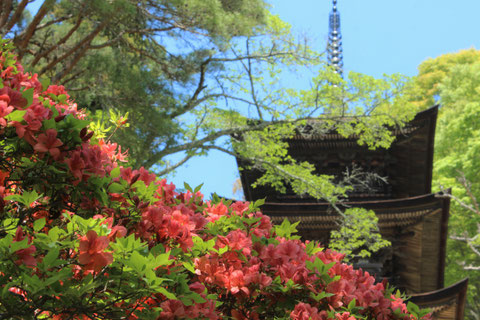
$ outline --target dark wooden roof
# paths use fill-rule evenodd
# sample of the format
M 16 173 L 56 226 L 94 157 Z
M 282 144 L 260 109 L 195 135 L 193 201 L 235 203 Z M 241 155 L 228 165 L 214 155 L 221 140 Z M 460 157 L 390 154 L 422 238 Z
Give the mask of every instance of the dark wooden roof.
M 446 249 L 446 238 L 448 225 L 449 207 L 450 199 L 436 194 L 428 194 L 420 196 L 391 200 L 351 202 L 344 203 L 350 207 L 361 207 L 373 210 L 379 219 L 379 226 L 381 235 L 392 242 L 390 255 L 385 263 L 386 267 L 384 276 L 392 277 L 392 281 L 397 287 L 405 290 L 409 293 L 416 293 L 436 290 L 443 287 Z M 297 228 L 303 239 L 317 240 L 328 246 L 330 232 L 337 227 L 338 215 L 325 203 L 282 203 L 266 202 L 261 208 L 262 212 L 270 217 L 274 223 L 278 224 L 287 218 L 291 223 L 300 221 Z
M 389 149 L 379 148 L 373 151 L 364 146 L 359 146 L 356 141 L 356 137 L 346 138 L 334 132 L 322 135 L 312 134 L 298 134 L 288 141 L 289 145 L 289 155 L 300 161 L 308 161 L 315 164 L 317 174 L 327 174 L 340 177 L 346 169 L 355 166 L 362 168 L 365 172 L 374 172 L 381 176 L 385 176 L 388 180 L 387 184 L 378 182 L 376 186 L 367 190 L 356 190 L 350 194 L 350 199 L 364 200 L 371 199 L 389 199 L 402 198 L 431 193 L 431 185 L 434 139 L 438 105 L 420 113 L 401 130 L 397 129 L 391 131 L 397 137 Z M 252 201 L 265 198 L 269 202 L 297 202 L 316 201 L 290 192 L 286 194 L 280 194 L 270 187 L 263 187 L 251 188 L 252 184 L 261 176 L 261 172 L 254 170 L 241 170 L 240 174 L 246 200 Z M 245 167 L 245 163 L 241 159 L 237 159 L 238 167 Z
M 432 312 L 433 319 L 438 320 L 464 320 L 464 310 L 466 302 L 466 297 L 468 285 L 468 278 L 466 278 L 448 287 L 434 291 L 414 295 L 408 299 L 422 308 L 429 308 Z

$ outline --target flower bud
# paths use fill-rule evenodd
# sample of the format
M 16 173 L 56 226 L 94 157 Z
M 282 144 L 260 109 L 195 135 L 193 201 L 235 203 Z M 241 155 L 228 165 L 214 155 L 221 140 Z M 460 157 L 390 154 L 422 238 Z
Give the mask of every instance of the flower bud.
M 82 141 L 87 141 L 93 136 L 94 132 L 92 131 L 90 132 L 82 138 Z
M 137 173 L 132 179 L 130 183 L 130 184 L 134 184 L 139 178 L 140 177 L 140 173 Z
M 85 128 L 81 129 L 80 134 L 80 138 L 84 139 L 83 138 L 87 133 L 87 127 L 83 127 Z
M 59 122 L 63 120 L 66 116 L 65 114 L 61 115 L 60 115 L 54 118 L 55 120 L 55 122 Z

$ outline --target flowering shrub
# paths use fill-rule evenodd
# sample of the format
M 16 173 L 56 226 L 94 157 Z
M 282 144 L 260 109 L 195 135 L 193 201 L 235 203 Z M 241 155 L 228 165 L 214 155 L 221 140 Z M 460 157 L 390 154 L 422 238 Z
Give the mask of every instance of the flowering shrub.
M 314 319 L 428 319 L 422 312 L 409 312 L 403 301 L 382 283 L 375 283 L 373 277 L 342 262 L 343 255 L 320 247 L 314 242 L 303 243 L 292 234 L 293 228 L 288 222 L 274 227 L 268 217 L 261 214 L 253 204 L 215 199 L 206 202 L 198 189 L 177 193 L 174 186 L 143 169 L 136 170 L 122 165 L 126 158 L 116 144 L 98 139 L 89 130 L 85 115 L 70 99 L 63 87 L 40 82 L 35 75 L 26 74 L 10 52 L 9 44 L 1 41 L 0 77 L 0 318 L 19 319 Z

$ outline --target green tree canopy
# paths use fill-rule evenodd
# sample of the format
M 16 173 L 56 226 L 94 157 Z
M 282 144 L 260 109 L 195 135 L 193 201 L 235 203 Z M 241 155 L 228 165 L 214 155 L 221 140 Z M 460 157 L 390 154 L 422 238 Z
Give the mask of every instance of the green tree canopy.
M 441 186 L 445 188 L 451 188 L 454 199 L 450 212 L 449 228 L 450 238 L 448 244 L 446 279 L 447 283 L 452 283 L 466 276 L 470 276 L 469 295 L 469 307 L 471 319 L 477 319 L 480 314 L 479 292 L 480 274 L 478 268 L 480 264 L 480 256 L 476 252 L 480 245 L 473 240 L 479 234 L 480 218 L 480 211 L 476 210 L 475 198 L 480 199 L 480 177 L 478 169 L 478 161 L 480 157 L 480 122 L 478 118 L 480 111 L 480 51 L 471 49 L 452 54 L 448 54 L 423 62 L 419 67 L 419 74 L 415 80 L 416 105 L 425 107 L 439 101 L 441 105 L 436 131 L 433 186 L 438 190 Z M 466 206 L 471 206 L 472 210 L 467 209 Z

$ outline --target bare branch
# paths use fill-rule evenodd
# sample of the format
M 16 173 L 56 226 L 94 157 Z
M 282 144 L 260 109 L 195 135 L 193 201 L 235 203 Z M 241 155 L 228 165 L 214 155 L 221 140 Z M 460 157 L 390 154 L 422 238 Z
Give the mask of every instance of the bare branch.
M 291 51 L 277 51 L 275 52 L 271 52 L 264 54 L 258 54 L 239 56 L 234 57 L 216 58 L 212 58 L 211 61 L 214 62 L 235 62 L 242 61 L 250 59 L 253 59 L 261 61 L 266 61 L 271 58 L 273 58 L 285 56 L 290 56 L 296 53 L 297 52 Z M 303 58 L 307 59 L 307 56 Z
M 463 266 L 463 269 L 466 270 L 480 270 L 480 266 L 475 266 L 469 265 L 467 266 Z
M 247 63 L 248 67 L 246 67 L 246 69 L 249 79 L 251 96 L 254 102 L 254 104 L 257 110 L 259 118 L 263 121 L 263 117 L 260 106 L 258 102 L 252 73 L 252 69 L 251 58 L 249 58 L 248 60 L 247 58 Z M 247 39 L 246 42 L 247 56 L 251 55 L 250 54 L 250 46 L 249 39 Z M 273 46 L 272 49 L 270 53 L 271 56 L 273 48 Z M 244 66 L 245 68 L 245 64 L 242 63 Z
M 478 215 L 480 215 L 480 210 L 478 202 L 476 198 L 473 194 L 471 190 L 471 184 L 466 178 L 464 173 L 460 171 L 457 171 L 460 173 L 460 177 L 458 179 L 459 181 L 464 187 L 475 208 L 474 212 Z
M 445 191 L 445 189 L 441 185 L 442 195 L 443 196 L 450 198 L 456 202 L 462 207 L 472 212 L 477 213 L 478 213 L 474 207 L 470 205 L 469 205 L 457 197 Z
M 171 166 L 168 166 L 163 170 L 157 173 L 158 176 L 162 176 L 167 174 L 173 171 L 185 163 L 195 155 L 194 151 L 186 156 L 181 160 L 175 164 Z
M 200 103 L 197 99 L 199 95 L 206 87 L 205 83 L 204 85 L 206 70 L 207 66 L 211 60 L 207 59 L 207 60 L 203 61 L 200 66 L 200 74 L 198 83 L 196 89 L 190 98 L 184 106 L 178 110 L 170 114 L 169 117 L 172 119 L 178 116 L 187 112 L 192 109 L 197 105 Z M 207 99 L 203 99 L 204 102 Z

